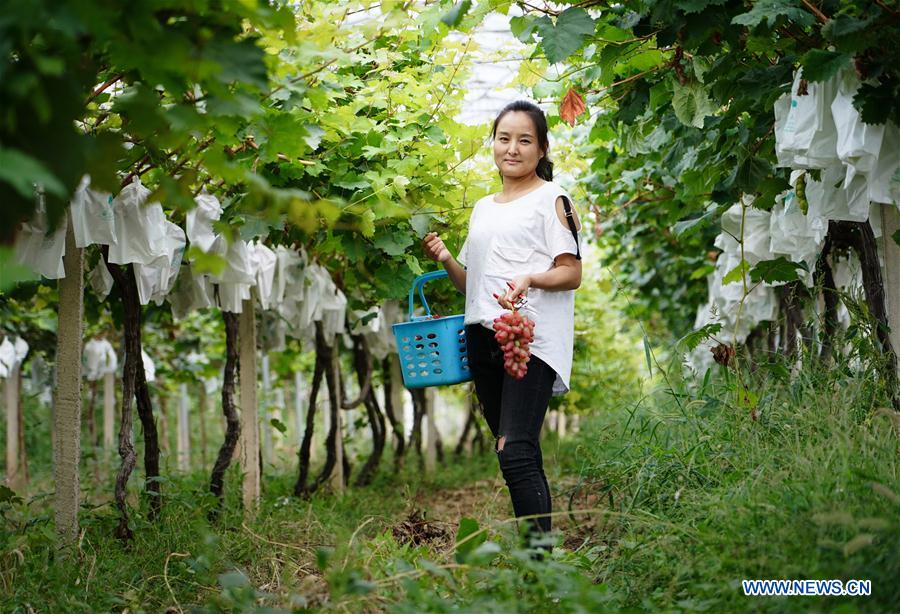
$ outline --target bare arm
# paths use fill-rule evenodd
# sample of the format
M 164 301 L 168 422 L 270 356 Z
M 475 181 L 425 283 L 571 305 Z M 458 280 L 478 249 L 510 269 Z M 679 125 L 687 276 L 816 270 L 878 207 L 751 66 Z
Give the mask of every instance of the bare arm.
M 511 280 L 511 286 L 506 293 L 498 297 L 498 304 L 507 309 L 513 309 L 512 304 L 516 297 L 523 294 L 527 295 L 528 288 L 537 288 L 543 290 L 560 291 L 577 289 L 580 285 L 582 277 L 582 264 L 574 254 L 565 253 L 559 255 L 554 261 L 554 267 L 544 272 L 517 276 Z
M 442 263 L 449 277 L 456 288 L 464 295 L 466 291 L 466 282 L 467 274 L 465 269 L 456 261 L 439 236 L 434 232 L 426 234 L 422 244 L 425 255 L 432 260 Z
M 582 276 L 582 262 L 576 259 L 574 254 L 565 253 L 560 255 L 555 259 L 553 268 L 547 271 L 530 275 L 530 287 L 545 290 L 552 290 L 556 291 L 577 289 L 580 285 Z
M 511 280 L 512 287 L 508 289 L 505 295 L 501 295 L 498 299 L 498 303 L 505 308 L 511 309 L 513 300 L 520 294 L 527 294 L 528 289 L 532 287 L 537 289 L 555 291 L 574 290 L 581 286 L 582 274 L 582 262 L 576 258 L 576 254 L 564 253 L 557 256 L 554 260 L 553 267 L 549 270 L 544 272 L 518 276 Z M 561 224 L 567 229 L 569 229 L 565 214 L 562 198 L 558 198 L 556 203 L 557 215 Z M 581 225 L 577 215 L 573 211 L 576 230 L 581 231 Z
M 443 262 L 443 265 L 454 285 L 462 294 L 466 294 L 466 286 L 467 272 L 451 255 L 451 258 Z

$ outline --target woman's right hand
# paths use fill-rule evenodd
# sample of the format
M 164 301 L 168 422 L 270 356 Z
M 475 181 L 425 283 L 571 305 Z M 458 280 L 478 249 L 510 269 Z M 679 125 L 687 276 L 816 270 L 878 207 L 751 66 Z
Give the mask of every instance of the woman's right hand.
M 423 250 L 426 256 L 430 259 L 440 263 L 446 262 L 452 258 L 452 255 L 436 232 L 429 232 L 423 239 L 422 244 Z

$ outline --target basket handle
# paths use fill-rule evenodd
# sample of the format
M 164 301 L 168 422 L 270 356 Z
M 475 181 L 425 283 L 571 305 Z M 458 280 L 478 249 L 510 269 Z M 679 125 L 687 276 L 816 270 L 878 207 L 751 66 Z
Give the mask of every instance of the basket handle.
M 408 296 L 408 317 L 409 321 L 413 321 L 414 302 L 414 294 L 417 290 L 425 310 L 426 314 L 423 318 L 429 318 L 431 314 L 430 308 L 425 298 L 423 289 L 425 284 L 430 281 L 448 276 L 447 270 L 439 270 L 424 274 L 416 278 L 411 287 Z

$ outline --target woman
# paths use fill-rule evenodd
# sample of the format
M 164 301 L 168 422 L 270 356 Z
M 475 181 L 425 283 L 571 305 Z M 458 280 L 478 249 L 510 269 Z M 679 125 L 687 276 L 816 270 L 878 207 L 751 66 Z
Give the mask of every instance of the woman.
M 437 234 L 429 233 L 422 242 L 426 256 L 443 264 L 455 286 L 466 295 L 465 317 L 469 362 L 478 398 L 495 439 L 499 463 L 510 493 L 516 517 L 529 516 L 529 533 L 550 531 L 551 496 L 543 468 L 539 436 L 550 398 L 568 391 L 572 360 L 574 317 L 574 290 L 580 286 L 582 271 L 577 231 L 581 227 L 564 190 L 553 182 L 546 117 L 536 105 L 520 100 L 505 107 L 494 121 L 492 132 L 494 160 L 502 178 L 502 192 L 481 198 L 475 205 L 469 223 L 469 233 L 456 261 Z M 494 338 L 493 322 L 521 296 L 527 296 L 527 304 L 521 310 L 536 324 L 526 376 L 518 381 L 504 371 L 502 350 Z

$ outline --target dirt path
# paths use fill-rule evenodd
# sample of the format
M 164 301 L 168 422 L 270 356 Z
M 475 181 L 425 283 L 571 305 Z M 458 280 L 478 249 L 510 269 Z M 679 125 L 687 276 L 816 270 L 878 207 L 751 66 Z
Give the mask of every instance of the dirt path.
M 427 511 L 435 519 L 458 526 L 462 517 L 471 517 L 482 523 L 508 517 L 511 513 L 511 508 L 503 479 L 498 475 L 497 477 L 479 480 L 458 488 L 420 492 L 411 505 Z
M 514 517 L 508 491 L 502 478 L 498 473 L 497 477 L 479 480 L 458 488 L 422 491 L 411 501 L 394 530 L 399 541 L 408 539 L 417 543 L 428 542 L 437 550 L 452 546 L 452 540 L 462 518 L 467 517 L 473 518 L 482 526 L 489 526 L 498 531 L 515 531 L 514 524 L 508 521 Z M 571 550 L 578 550 L 596 537 L 603 519 L 592 516 L 559 514 L 553 517 L 553 528 L 562 533 L 562 547 Z M 577 480 L 572 477 L 554 479 L 553 512 L 563 512 L 571 508 L 575 510 L 595 508 L 602 504 L 595 495 L 589 495 L 577 487 Z

